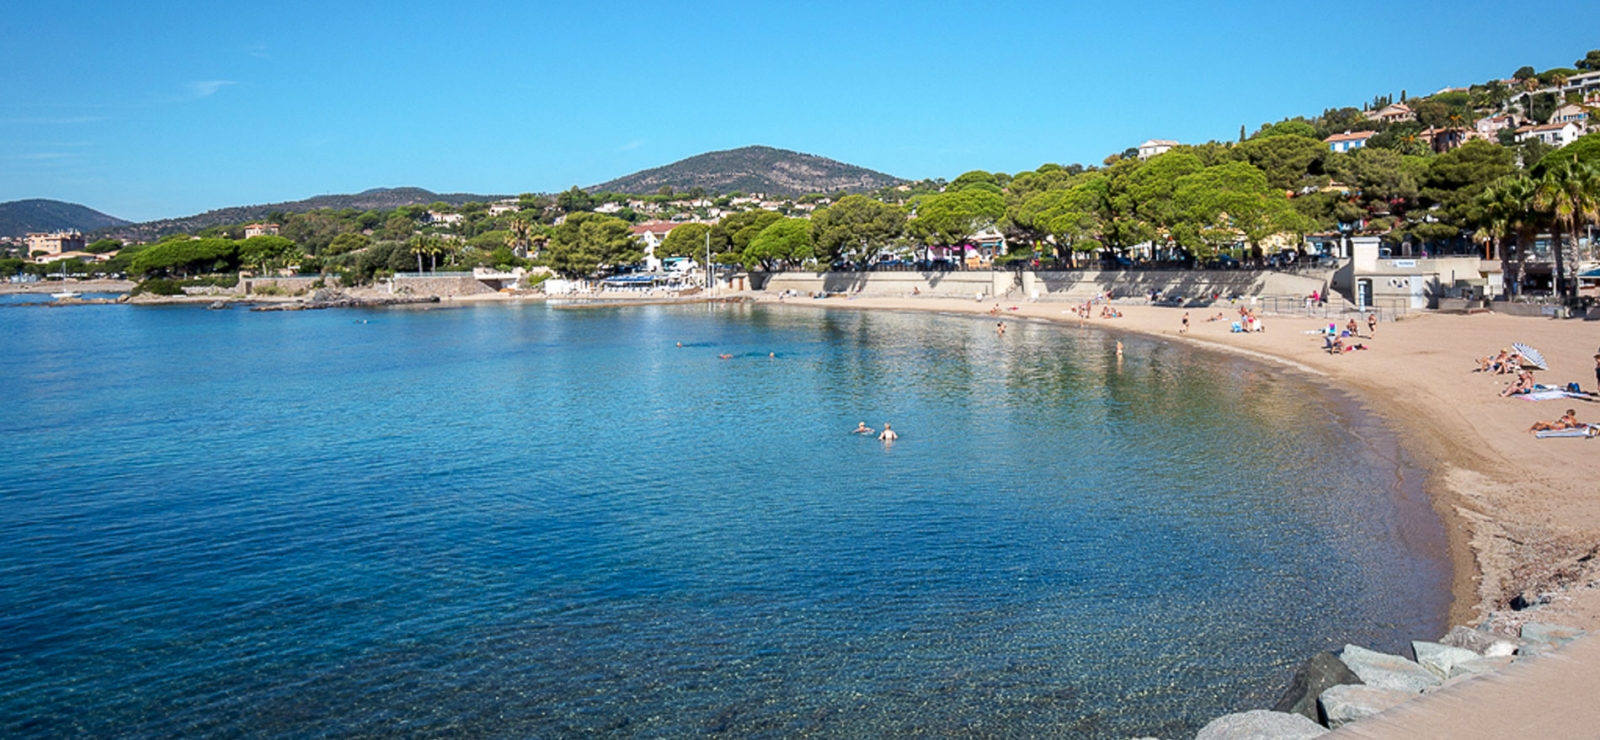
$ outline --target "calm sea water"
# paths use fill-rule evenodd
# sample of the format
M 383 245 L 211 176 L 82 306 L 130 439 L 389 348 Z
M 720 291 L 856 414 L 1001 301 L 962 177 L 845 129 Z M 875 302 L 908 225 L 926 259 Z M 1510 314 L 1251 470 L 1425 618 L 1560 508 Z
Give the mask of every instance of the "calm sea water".
M 1104 333 L 1016 322 L 1001 340 L 990 322 L 958 317 L 713 306 L 564 311 L 541 306 L 281 313 L 122 306 L 0 309 L 0 429 L 0 735 L 15 737 L 330 736 L 895 736 L 1070 737 L 1181 736 L 1221 713 L 1270 705 L 1300 659 L 1348 641 L 1388 650 L 1440 632 L 1448 594 L 1442 529 L 1387 432 L 1345 399 L 1273 368 L 1132 336 L 1119 363 Z M 891 447 L 846 431 L 889 421 L 904 436 Z

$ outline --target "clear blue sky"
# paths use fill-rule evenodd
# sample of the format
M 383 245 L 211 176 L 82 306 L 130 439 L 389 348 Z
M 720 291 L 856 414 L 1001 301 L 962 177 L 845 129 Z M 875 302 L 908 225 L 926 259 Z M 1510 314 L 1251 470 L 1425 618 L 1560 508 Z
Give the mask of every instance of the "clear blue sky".
M 1090 163 L 1154 136 L 1188 142 L 1236 138 L 1239 128 L 1407 90 L 1416 95 L 1511 74 L 1519 65 L 1566 66 L 1600 43 L 1600 6 L 1574 2 L 1535 16 L 1500 2 L 988 3 L 909 2 L 861 3 L 380 2 L 350 3 L 84 2 L 9 3 L 0 35 L 0 201 L 37 197 L 73 201 L 134 221 L 184 215 L 213 208 L 409 184 L 441 192 L 515 193 L 585 186 L 710 150 L 764 144 L 812 153 L 910 178 L 952 177 L 971 169 L 1013 172 L 1047 163 Z

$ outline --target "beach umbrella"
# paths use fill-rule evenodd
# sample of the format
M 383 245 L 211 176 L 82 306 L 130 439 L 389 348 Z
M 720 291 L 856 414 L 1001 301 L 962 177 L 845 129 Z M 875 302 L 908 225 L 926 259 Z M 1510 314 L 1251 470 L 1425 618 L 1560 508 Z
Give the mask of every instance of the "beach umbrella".
M 1527 366 L 1531 366 L 1541 370 L 1547 370 L 1548 368 L 1545 360 L 1539 351 L 1525 344 L 1519 343 L 1513 343 L 1511 347 L 1523 357 L 1522 365 Z

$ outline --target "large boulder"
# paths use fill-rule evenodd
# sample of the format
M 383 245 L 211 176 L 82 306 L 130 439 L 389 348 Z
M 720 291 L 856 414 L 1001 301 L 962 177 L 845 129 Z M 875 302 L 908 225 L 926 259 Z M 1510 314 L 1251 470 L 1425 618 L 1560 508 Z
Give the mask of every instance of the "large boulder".
M 1260 710 L 1226 715 L 1210 722 L 1196 735 L 1195 740 L 1308 740 L 1327 733 L 1327 729 L 1302 715 Z
M 1432 671 L 1443 680 L 1451 677 L 1451 669 L 1455 664 L 1479 659 L 1483 657 L 1474 651 L 1426 641 L 1413 641 L 1412 645 L 1417 659 L 1417 663 Z
M 1299 714 L 1313 720 L 1319 720 L 1317 702 L 1320 695 L 1327 689 L 1337 685 L 1362 684 L 1361 679 L 1333 654 L 1328 652 L 1320 652 L 1308 659 L 1295 673 L 1288 688 L 1273 707 L 1273 711 Z
M 1494 657 L 1486 657 L 1455 663 L 1451 666 L 1448 678 L 1453 679 L 1463 677 L 1472 677 L 1497 671 L 1511 664 L 1516 659 L 1511 656 L 1498 656 Z
M 1318 699 L 1327 728 L 1336 729 L 1345 724 L 1373 715 L 1418 697 L 1414 692 L 1379 688 L 1366 685 L 1342 685 L 1329 688 Z
M 1521 636 L 1523 640 L 1542 644 L 1552 647 L 1560 647 L 1586 634 L 1583 630 L 1575 628 L 1538 622 L 1527 622 L 1521 626 Z
M 1365 684 L 1381 688 L 1418 693 L 1442 683 L 1443 678 L 1414 662 L 1399 656 L 1378 652 L 1352 645 L 1345 645 L 1339 657 Z
M 1441 644 L 1473 651 L 1485 657 L 1501 657 L 1515 654 L 1519 646 L 1517 642 L 1510 638 L 1463 626 L 1456 626 L 1439 641 Z

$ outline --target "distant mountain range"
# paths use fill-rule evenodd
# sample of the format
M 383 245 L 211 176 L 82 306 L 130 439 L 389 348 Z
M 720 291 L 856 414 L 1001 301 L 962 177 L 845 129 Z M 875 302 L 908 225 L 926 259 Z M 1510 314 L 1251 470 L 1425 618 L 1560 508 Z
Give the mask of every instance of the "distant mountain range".
M 129 222 L 77 204 L 45 199 L 30 199 L 0 203 L 0 237 L 20 237 L 30 232 L 73 230 L 88 232 L 103 228 L 125 225 Z
M 656 193 L 662 186 L 670 186 L 676 191 L 688 191 L 698 187 L 710 193 L 744 192 L 794 196 L 812 193 L 863 192 L 907 182 L 897 177 L 818 156 L 763 146 L 749 146 L 743 148 L 705 153 L 660 167 L 649 169 L 593 186 L 588 192 Z
M 472 201 L 487 202 L 511 196 L 456 193 L 441 194 L 414 187 L 371 189 L 354 194 L 321 195 L 298 201 L 222 208 L 191 216 L 124 225 L 101 230 L 106 234 L 141 240 L 151 240 L 167 234 L 183 232 L 190 233 L 214 226 L 261 220 L 276 212 L 297 213 L 323 209 L 383 210 L 412 205 L 423 205 L 440 202 L 456 205 Z

